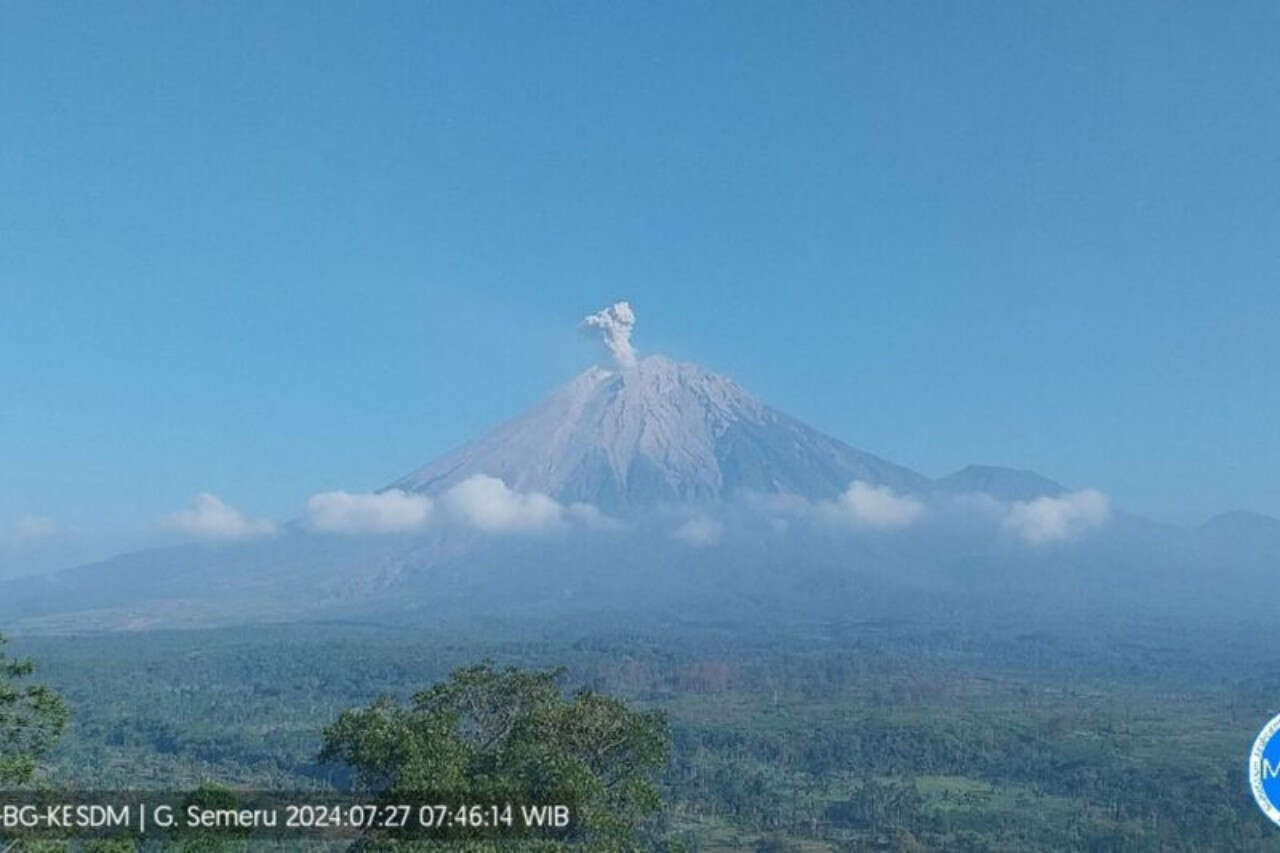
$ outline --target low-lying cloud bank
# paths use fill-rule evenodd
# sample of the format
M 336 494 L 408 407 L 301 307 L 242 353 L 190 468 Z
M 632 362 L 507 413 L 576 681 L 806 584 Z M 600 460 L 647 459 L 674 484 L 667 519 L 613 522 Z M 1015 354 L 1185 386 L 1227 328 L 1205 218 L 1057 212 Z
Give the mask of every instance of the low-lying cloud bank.
M 855 480 L 847 490 L 835 499 L 815 502 L 793 495 L 753 495 L 747 497 L 746 506 L 750 512 L 770 516 L 777 526 L 786 526 L 797 520 L 825 526 L 885 531 L 903 531 L 930 520 L 943 525 L 989 531 L 990 535 L 1005 535 L 1032 546 L 1072 540 L 1107 523 L 1112 515 L 1109 497 L 1094 488 L 1024 501 L 1002 501 L 984 493 L 916 495 L 898 494 L 888 487 Z
M 251 519 L 239 510 L 223 502 L 218 496 L 205 492 L 195 497 L 190 508 L 169 515 L 164 522 L 165 527 L 198 539 L 217 540 L 240 540 L 270 535 L 276 532 L 277 524 L 267 519 Z
M 593 529 L 612 529 L 622 525 L 590 504 L 576 503 L 566 506 L 541 492 L 523 492 L 510 488 L 499 478 L 477 474 L 453 486 L 435 499 L 395 489 L 374 493 L 325 492 L 308 499 L 304 521 L 309 529 L 318 532 L 354 535 L 406 533 L 422 530 L 434 523 L 452 523 L 493 534 L 537 533 L 577 525 Z
M 878 486 L 862 481 L 855 480 L 843 494 L 833 501 L 820 504 L 820 511 L 832 521 L 850 523 L 857 526 L 879 529 L 899 529 L 912 525 L 924 516 L 926 508 L 922 501 L 913 497 L 899 495 L 887 486 Z
M 452 518 L 480 530 L 493 533 L 532 532 L 558 527 L 564 523 L 565 508 L 547 495 L 537 492 L 519 492 L 510 488 L 499 478 L 477 474 L 453 486 L 441 496 L 441 503 Z
M 398 488 L 383 492 L 373 493 L 351 493 L 343 491 L 331 491 L 314 495 L 307 501 L 305 523 L 309 529 L 319 532 L 345 534 L 384 534 L 409 532 L 423 528 L 432 517 L 433 503 L 427 496 L 406 493 Z
M 1044 496 L 1028 501 L 1015 502 L 1009 506 L 1002 522 L 1003 528 L 1029 544 L 1038 545 L 1072 539 L 1089 530 L 1105 524 L 1112 516 L 1109 497 L 1096 489 L 1086 489 L 1054 497 Z
M 1012 538 L 1032 546 L 1069 541 L 1108 523 L 1112 514 L 1109 497 L 1095 488 L 1023 501 L 1001 501 L 983 493 L 922 496 L 896 493 L 889 487 L 856 480 L 839 497 L 814 502 L 794 495 L 753 495 L 737 506 L 755 520 L 765 515 L 774 530 L 787 530 L 794 520 L 829 527 L 891 532 L 908 530 L 934 517 L 939 524 L 963 525 Z M 437 524 L 450 524 L 492 534 L 532 534 L 567 529 L 617 530 L 630 526 L 587 503 L 564 504 L 541 492 L 515 490 L 496 477 L 477 474 L 455 485 L 434 498 L 397 489 L 359 494 L 337 490 L 315 494 L 307 501 L 302 524 L 312 532 L 346 535 L 380 535 L 414 533 Z M 274 534 L 278 526 L 268 519 L 253 519 L 208 492 L 196 496 L 191 507 L 166 517 L 165 526 L 195 538 L 217 540 L 246 539 Z M 728 528 L 721 512 L 701 510 L 666 528 L 671 538 L 691 547 L 709 547 L 723 540 Z M 54 527 L 45 519 L 24 520 L 21 534 L 33 538 L 49 535 Z
M 831 500 L 815 501 L 793 494 L 769 495 L 754 493 L 743 496 L 749 513 L 769 515 L 776 529 L 786 529 L 792 521 L 803 521 L 830 527 L 888 531 L 908 528 L 925 519 L 930 509 L 925 500 L 916 496 L 897 493 L 889 487 L 855 479 L 843 493 Z

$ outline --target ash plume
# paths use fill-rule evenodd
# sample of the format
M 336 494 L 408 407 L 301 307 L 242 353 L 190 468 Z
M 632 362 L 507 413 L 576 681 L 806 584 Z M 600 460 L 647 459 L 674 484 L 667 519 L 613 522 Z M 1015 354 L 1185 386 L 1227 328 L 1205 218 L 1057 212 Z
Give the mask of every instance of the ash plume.
M 585 331 L 600 330 L 602 342 L 617 365 L 622 369 L 634 367 L 637 360 L 635 351 L 630 339 L 636 320 L 635 314 L 628 302 L 620 301 L 613 305 L 583 319 L 580 327 Z

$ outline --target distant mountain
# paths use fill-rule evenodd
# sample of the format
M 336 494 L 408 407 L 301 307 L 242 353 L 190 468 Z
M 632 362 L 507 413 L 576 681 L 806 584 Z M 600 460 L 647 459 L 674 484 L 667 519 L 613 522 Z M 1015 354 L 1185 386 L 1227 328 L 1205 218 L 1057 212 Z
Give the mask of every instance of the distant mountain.
M 938 480 L 935 484 L 938 490 L 953 494 L 984 493 L 999 500 L 1014 501 L 1026 501 L 1041 497 L 1055 497 L 1067 492 L 1063 486 L 1034 472 L 1016 469 L 983 465 L 971 465 Z
M 1280 537 L 1280 519 L 1250 511 L 1230 511 L 1212 517 L 1201 526 L 1201 532 L 1225 535 L 1260 535 Z
M 581 374 L 527 414 L 435 460 L 391 485 L 400 489 L 434 495 L 477 473 L 498 477 L 514 490 L 543 492 L 565 503 L 584 501 L 619 514 L 670 503 L 717 501 L 745 492 L 795 494 L 812 499 L 832 498 L 858 479 L 903 492 L 922 492 L 930 486 L 926 477 L 835 440 L 760 402 L 731 381 L 699 366 L 652 355 L 623 370 L 593 368 Z
M 39 578 L 0 583 L 0 622 L 8 629 L 39 631 L 135 630 L 319 618 L 429 620 L 435 623 L 624 613 L 630 618 L 729 621 L 742 625 L 836 619 L 1099 619 L 1223 617 L 1262 607 L 1253 589 L 1272 572 L 1280 549 L 1280 521 L 1240 513 L 1219 517 L 1195 532 L 1163 526 L 1119 512 L 1081 537 L 1068 536 L 1082 511 L 1071 499 L 1015 509 L 1012 503 L 1068 495 L 1063 486 L 1031 471 L 972 465 L 936 481 L 827 436 L 759 401 L 731 381 L 699 366 L 653 356 L 587 370 L 524 415 L 437 459 L 388 487 L 438 497 L 439 522 L 395 535 L 325 535 L 297 522 L 259 540 L 153 549 Z M 589 502 L 624 523 L 552 525 L 536 533 L 504 535 L 453 521 L 453 487 L 479 474 L 500 479 L 517 493 L 543 493 L 565 505 Z M 936 501 L 937 495 L 986 493 L 994 502 Z M 1018 534 L 1030 527 L 1049 531 L 1041 539 Z
M 1212 517 L 1199 528 L 1200 539 L 1211 547 L 1230 547 L 1236 549 L 1245 549 L 1280 560 L 1280 519 L 1248 511 L 1232 511 Z

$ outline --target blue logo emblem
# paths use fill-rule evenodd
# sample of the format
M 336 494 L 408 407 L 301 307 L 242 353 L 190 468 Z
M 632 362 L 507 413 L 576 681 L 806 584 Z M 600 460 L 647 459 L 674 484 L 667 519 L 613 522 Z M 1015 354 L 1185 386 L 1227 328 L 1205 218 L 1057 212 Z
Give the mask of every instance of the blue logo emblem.
M 1256 738 L 1250 755 L 1248 771 L 1251 789 L 1258 806 L 1275 824 L 1280 825 L 1280 714 L 1269 721 Z

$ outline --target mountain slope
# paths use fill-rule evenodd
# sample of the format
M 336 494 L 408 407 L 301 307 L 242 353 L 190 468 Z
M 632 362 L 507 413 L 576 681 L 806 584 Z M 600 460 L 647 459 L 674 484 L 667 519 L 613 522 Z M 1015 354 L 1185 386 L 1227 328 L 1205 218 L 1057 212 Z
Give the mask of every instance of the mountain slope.
M 1029 543 L 1004 523 L 1014 502 L 1066 495 L 1063 486 L 1029 471 L 973 465 L 936 482 L 827 436 L 760 402 L 732 382 L 703 368 L 655 356 L 615 369 L 588 369 L 529 412 L 395 482 L 392 487 L 441 497 L 432 521 L 395 533 L 329 535 L 300 521 L 259 540 L 152 549 L 38 579 L 0 583 L 0 619 L 8 629 L 35 631 L 133 630 L 321 618 L 388 618 L 431 621 L 562 617 L 623 612 L 635 618 L 725 620 L 753 626 L 772 620 L 926 618 L 1024 619 L 1240 617 L 1251 604 L 1255 587 L 1274 568 L 1274 520 L 1230 515 L 1192 533 L 1119 514 L 1087 535 Z M 566 504 L 588 502 L 626 520 L 619 524 L 562 523 L 512 534 L 470 524 L 457 512 L 451 487 L 479 474 L 499 478 L 518 493 L 539 492 Z M 1072 510 L 1070 501 L 1044 501 L 1020 508 L 1036 519 Z M 884 503 L 914 506 L 909 526 L 884 522 Z M 975 493 L 990 495 L 988 502 L 938 499 Z M 848 490 L 855 479 L 887 488 L 881 489 Z M 732 500 L 739 494 L 780 496 L 777 500 Z
M 733 382 L 695 365 L 652 356 L 625 370 L 588 369 L 527 414 L 435 460 L 391 486 L 432 495 L 479 473 L 499 478 L 514 490 L 543 492 L 563 502 L 587 501 L 609 511 L 624 512 L 671 502 L 704 502 L 728 498 L 741 492 L 790 493 L 813 499 L 832 498 L 857 478 L 909 493 L 927 489 L 929 481 L 919 474 L 843 444 L 761 403 Z

